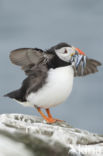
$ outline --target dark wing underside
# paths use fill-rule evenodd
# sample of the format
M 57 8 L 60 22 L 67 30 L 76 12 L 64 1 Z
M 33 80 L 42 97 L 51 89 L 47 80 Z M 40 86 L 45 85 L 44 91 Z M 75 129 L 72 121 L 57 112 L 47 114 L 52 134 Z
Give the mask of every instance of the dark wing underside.
M 30 75 L 24 80 L 20 89 L 13 91 L 3 96 L 7 96 L 9 97 L 17 100 L 22 102 L 26 101 L 26 97 L 32 92 L 36 92 L 37 91 L 46 83 L 47 73 L 48 70 L 44 64 L 42 67 L 35 67 L 34 73 L 31 75 Z
M 52 54 L 45 54 L 45 52 L 43 50 L 35 48 L 20 48 L 22 49 L 17 49 L 12 51 L 10 54 L 10 59 L 12 63 L 16 65 L 21 66 L 23 70 L 24 70 L 27 75 L 28 75 L 34 71 L 37 65 L 38 66 L 40 64 L 44 63 L 44 65 L 47 60 L 49 61 L 53 56 Z
M 76 70 L 74 67 L 74 76 L 83 76 L 97 72 L 98 72 L 98 71 L 97 67 L 101 65 L 101 63 L 99 61 L 92 59 L 87 58 L 86 61 L 86 67 L 85 67 L 83 72 L 80 71 L 82 71 L 82 67 L 80 65 L 77 71 Z

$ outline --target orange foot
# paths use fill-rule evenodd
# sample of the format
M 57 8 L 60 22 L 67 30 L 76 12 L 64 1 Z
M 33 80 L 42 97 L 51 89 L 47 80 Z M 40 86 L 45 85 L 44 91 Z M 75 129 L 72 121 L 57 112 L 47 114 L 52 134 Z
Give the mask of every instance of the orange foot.
M 52 116 L 49 109 L 46 109 L 46 113 L 47 112 L 49 118 L 52 118 Z M 54 119 L 56 121 L 58 121 L 62 122 L 63 120 L 58 119 Z
M 58 120 L 51 118 L 47 118 L 45 119 L 47 123 L 54 123 Z
M 48 123 L 55 123 L 57 121 L 62 121 L 58 119 L 54 119 L 50 113 L 49 109 L 46 109 L 46 111 L 48 115 L 48 117 L 44 115 L 44 114 L 41 110 L 40 108 L 37 108 L 38 111 L 41 115 L 47 122 Z
M 63 120 L 57 119 L 55 119 L 56 121 L 63 122 Z

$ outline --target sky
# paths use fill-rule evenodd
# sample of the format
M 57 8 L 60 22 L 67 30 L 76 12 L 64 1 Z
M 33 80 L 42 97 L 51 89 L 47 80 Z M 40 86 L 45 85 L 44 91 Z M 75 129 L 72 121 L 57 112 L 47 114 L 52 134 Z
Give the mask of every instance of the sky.
M 11 99 L 2 97 L 4 94 L 17 89 L 20 87 L 23 80 L 26 76 L 20 69 L 19 67 L 14 65 L 10 63 L 9 57 L 10 51 L 19 48 L 28 47 L 33 48 L 37 47 L 45 50 L 58 43 L 62 42 L 66 42 L 69 44 L 79 48 L 85 52 L 88 57 L 93 58 L 99 60 L 102 64 L 103 60 L 103 10 L 102 8 L 103 4 L 103 0 L 85 0 L 87 1 L 79 0 L 42 0 L 30 0 L 32 1 L 24 0 L 1 0 L 0 3 L 0 55 L 1 53 L 0 62 L 0 114 L 9 113 L 20 113 L 32 115 L 39 115 L 35 109 L 28 107 L 24 107 L 20 105 Z M 74 127 L 85 129 L 95 133 L 103 134 L 103 121 L 102 123 L 103 115 L 103 66 L 101 66 L 98 73 L 84 77 L 78 78 L 80 77 L 75 78 L 72 93 L 64 103 L 56 107 L 51 109 L 52 113 L 54 117 L 59 118 L 66 121 Z

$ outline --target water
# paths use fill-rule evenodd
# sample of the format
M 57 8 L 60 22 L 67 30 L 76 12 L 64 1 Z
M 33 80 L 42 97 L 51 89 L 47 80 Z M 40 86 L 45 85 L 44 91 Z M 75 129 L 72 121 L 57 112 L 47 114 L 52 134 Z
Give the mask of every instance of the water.
M 33 0 L 29 1 L 25 0 L 20 1 L 20 0 L 15 1 L 13 0 L 5 1 L 7 0 L 1 0 L 0 3 L 0 55 L 1 53 L 0 62 L 0 93 L 1 97 L 0 108 L 0 113 L 21 113 L 38 115 L 35 109 L 31 108 L 27 108 L 23 107 L 12 100 L 7 98 L 2 97 L 2 95 L 8 92 L 16 89 L 20 87 L 22 81 L 25 77 L 24 73 L 17 67 L 11 64 L 9 60 L 9 55 L 10 51 L 17 48 L 26 47 L 36 47 L 46 49 L 60 42 L 64 41 L 79 48 L 85 52 L 88 56 L 96 59 L 103 62 L 103 10 L 102 8 L 103 4 L 103 0 L 88 0 L 84 1 L 80 0 L 76 1 L 77 0 L 51 0 L 53 1 L 47 0 L 42 1 L 38 0 Z M 71 95 L 65 103 L 57 107 L 52 109 L 52 114 L 57 117 L 68 122 L 75 127 L 89 130 L 95 132 L 103 134 L 103 126 L 102 122 L 103 116 L 103 67 L 99 67 L 99 72 L 93 75 L 88 76 L 81 78 L 75 78 L 73 90 Z

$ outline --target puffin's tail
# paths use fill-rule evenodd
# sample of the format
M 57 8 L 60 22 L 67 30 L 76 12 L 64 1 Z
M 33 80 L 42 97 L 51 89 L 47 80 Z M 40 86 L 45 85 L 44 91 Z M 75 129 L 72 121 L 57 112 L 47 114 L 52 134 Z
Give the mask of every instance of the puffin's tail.
M 21 94 L 21 90 L 19 89 L 14 91 L 13 91 L 4 95 L 6 97 L 12 98 L 17 100 L 22 101 L 23 99 L 21 98 L 23 98 Z

